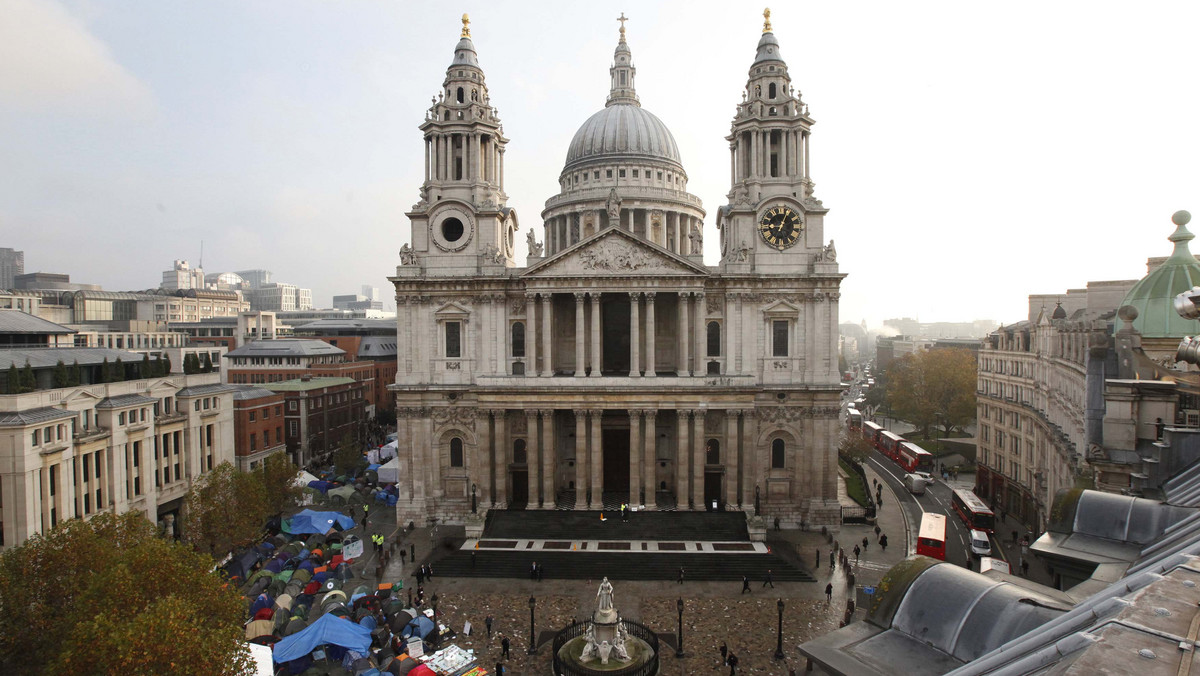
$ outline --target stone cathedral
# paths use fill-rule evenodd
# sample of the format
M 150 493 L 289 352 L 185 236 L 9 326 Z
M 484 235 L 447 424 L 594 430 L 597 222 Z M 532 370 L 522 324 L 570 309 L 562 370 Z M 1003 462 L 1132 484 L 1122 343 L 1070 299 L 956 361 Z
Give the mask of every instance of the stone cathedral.
M 836 489 L 840 386 L 837 357 L 839 274 L 833 242 L 824 240 L 824 206 L 813 194 L 809 145 L 814 121 L 793 84 L 768 14 L 727 141 L 730 151 L 728 202 L 710 216 L 688 189 L 688 174 L 669 127 L 640 104 L 623 16 L 605 106 L 585 120 L 568 147 L 558 193 L 546 201 L 539 226 L 526 226 L 506 203 L 504 160 L 507 143 L 466 20 L 443 82 L 420 126 L 426 145 L 420 199 L 409 212 L 412 242 L 403 246 L 395 276 L 400 358 L 395 387 L 401 472 L 399 516 L 403 521 L 464 523 L 473 509 L 612 509 L 621 502 L 649 510 L 742 510 L 795 526 L 839 523 Z M 715 267 L 703 263 L 703 238 L 719 235 L 721 258 Z M 517 246 L 527 247 L 526 266 L 517 266 Z

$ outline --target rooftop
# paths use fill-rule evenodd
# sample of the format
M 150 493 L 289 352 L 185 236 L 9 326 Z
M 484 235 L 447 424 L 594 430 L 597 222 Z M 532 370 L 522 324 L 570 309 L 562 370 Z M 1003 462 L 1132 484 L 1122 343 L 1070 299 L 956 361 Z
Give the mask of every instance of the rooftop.
M 20 310 L 10 309 L 0 309 L 0 334 L 43 334 L 60 335 L 77 333 L 75 331 L 66 327 L 40 318 Z
M 345 377 L 337 378 L 328 378 L 295 379 L 287 381 L 265 384 L 263 387 L 275 392 L 290 392 L 307 391 L 324 388 L 355 383 L 354 379 Z
M 142 354 L 107 348 L 92 348 L 68 347 L 66 348 L 0 348 L 0 369 L 7 369 L 12 365 L 22 368 L 27 361 L 34 369 L 55 367 L 60 360 L 69 367 L 76 361 L 82 366 L 101 364 L 106 358 L 111 364 L 120 358 L 125 364 L 141 362 Z
M 226 358 L 241 357 L 301 357 L 346 355 L 345 351 L 321 340 L 313 339 L 290 339 L 259 340 L 253 341 L 226 354 Z

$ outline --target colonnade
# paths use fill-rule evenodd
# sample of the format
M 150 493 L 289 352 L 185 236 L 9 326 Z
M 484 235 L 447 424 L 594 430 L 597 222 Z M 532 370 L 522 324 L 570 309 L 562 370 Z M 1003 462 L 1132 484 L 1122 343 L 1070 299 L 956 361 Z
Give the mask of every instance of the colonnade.
M 483 132 L 432 134 L 425 137 L 425 182 L 459 180 L 490 183 L 504 189 L 504 146 L 496 141 L 496 135 Z M 461 170 L 456 166 L 455 160 L 462 160 Z
M 656 347 L 658 343 L 656 301 L 660 295 L 672 294 L 676 296 L 677 315 L 675 335 L 678 342 L 674 369 L 677 376 L 704 375 L 706 371 L 706 308 L 704 291 L 681 291 L 672 292 L 638 291 L 612 292 L 608 295 L 627 293 L 630 305 L 630 367 L 627 374 L 608 374 L 635 377 L 657 377 L 660 368 L 668 365 L 657 363 Z M 574 377 L 600 377 L 604 371 L 601 323 L 601 302 L 603 293 L 577 291 L 573 293 L 574 353 Z M 528 363 L 525 375 L 543 377 L 554 376 L 553 293 L 531 293 L 526 295 L 526 351 Z
M 735 141 L 730 144 L 731 158 L 731 181 L 736 182 L 749 178 L 771 178 L 786 177 L 809 179 L 810 133 L 802 129 L 755 129 L 738 133 Z M 778 159 L 776 170 L 772 172 L 771 159 L 774 154 Z
M 677 254 L 686 256 L 691 254 L 691 241 L 688 235 L 695 229 L 703 229 L 702 218 L 685 212 L 657 209 L 626 208 L 621 210 L 618 226 Z M 547 254 L 552 255 L 566 249 L 598 231 L 613 226 L 604 206 L 548 217 L 545 222 L 545 240 L 547 244 Z M 589 217 L 592 230 L 588 231 Z
M 666 482 L 666 492 L 674 491 L 677 509 L 705 509 L 705 472 L 723 472 L 721 502 L 732 506 L 753 504 L 754 477 L 767 475 L 766 450 L 757 448 L 754 440 L 758 433 L 757 417 L 752 409 L 724 409 L 717 414 L 722 418 L 721 430 L 706 434 L 705 422 L 710 412 L 703 408 L 661 409 L 572 409 L 574 436 L 565 438 L 573 445 L 574 470 L 559 481 L 559 451 L 555 409 L 522 409 L 525 420 L 524 434 L 517 435 L 510 427 L 510 409 L 477 409 L 477 444 L 469 469 L 481 504 L 507 505 L 509 501 L 525 501 L 529 508 L 555 509 L 556 494 L 573 480 L 575 492 L 575 509 L 601 510 L 603 492 L 628 492 L 628 503 L 654 508 L 660 487 L 657 465 L 660 461 L 671 461 L 674 475 Z M 602 425 L 606 413 L 628 417 L 628 485 L 605 486 Z M 659 448 L 659 415 L 675 417 L 674 449 Z M 512 471 L 527 471 L 526 495 L 508 495 Z M 524 466 L 512 454 L 513 442 L 519 435 L 527 444 Z M 711 464 L 707 455 L 712 440 L 719 446 L 717 462 Z

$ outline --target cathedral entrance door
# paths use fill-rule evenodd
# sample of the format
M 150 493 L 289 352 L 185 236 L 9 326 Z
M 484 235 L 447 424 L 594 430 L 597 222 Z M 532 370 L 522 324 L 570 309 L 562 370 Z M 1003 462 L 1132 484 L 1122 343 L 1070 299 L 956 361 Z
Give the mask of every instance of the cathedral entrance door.
M 719 510 L 724 507 L 724 495 L 722 491 L 722 484 L 723 472 L 720 470 L 706 470 L 704 482 L 704 504 L 707 511 L 713 511 L 713 503 L 715 500 Z
M 511 473 L 512 492 L 510 493 L 511 497 L 509 504 L 509 508 L 514 509 L 525 509 L 528 496 L 528 471 L 524 469 L 513 469 Z
M 631 310 L 630 302 L 627 294 L 603 294 L 601 302 L 602 324 L 602 375 L 628 376 L 631 364 L 630 360 L 631 336 L 630 316 Z
M 620 502 L 629 502 L 630 463 L 629 428 L 602 428 L 603 476 L 603 489 L 605 496 Z

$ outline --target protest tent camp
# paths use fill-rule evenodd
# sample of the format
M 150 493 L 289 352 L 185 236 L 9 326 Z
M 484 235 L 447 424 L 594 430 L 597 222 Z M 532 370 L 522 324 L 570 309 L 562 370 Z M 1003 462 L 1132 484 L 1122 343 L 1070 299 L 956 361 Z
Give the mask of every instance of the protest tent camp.
M 327 511 L 317 511 L 305 509 L 283 522 L 283 531 L 292 534 L 327 533 L 335 528 L 346 529 L 353 528 L 355 524 L 352 518 L 339 512 Z
M 332 644 L 366 654 L 371 644 L 371 635 L 369 630 L 348 620 L 326 613 L 302 631 L 284 638 L 275 644 L 273 658 L 276 663 L 283 663 L 306 656 L 321 645 Z
M 429 618 L 423 615 L 417 615 L 409 622 L 401 632 L 401 636 L 406 638 L 412 636 L 424 639 L 434 630 L 434 622 Z
M 386 463 L 380 466 L 377 472 L 377 479 L 378 483 L 398 483 L 399 479 L 399 457 L 394 457 Z

